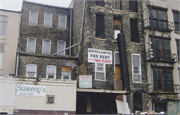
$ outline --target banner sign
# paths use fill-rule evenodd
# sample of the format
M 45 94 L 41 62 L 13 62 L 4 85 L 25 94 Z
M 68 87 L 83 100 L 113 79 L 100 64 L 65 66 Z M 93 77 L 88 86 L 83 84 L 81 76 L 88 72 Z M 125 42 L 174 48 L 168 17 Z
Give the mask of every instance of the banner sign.
M 88 62 L 93 63 L 101 63 L 108 64 L 112 64 L 112 51 L 106 50 L 92 49 L 88 48 Z
M 92 88 L 92 76 L 90 75 L 80 75 L 79 78 L 79 88 Z
M 29 85 L 17 84 L 17 95 L 22 95 L 37 96 L 46 96 L 46 86 L 41 86 L 33 85 Z

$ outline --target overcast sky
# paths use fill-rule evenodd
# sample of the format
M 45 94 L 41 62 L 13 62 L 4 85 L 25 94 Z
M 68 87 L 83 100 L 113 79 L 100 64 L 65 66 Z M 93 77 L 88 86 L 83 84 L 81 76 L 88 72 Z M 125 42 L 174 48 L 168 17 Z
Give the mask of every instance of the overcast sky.
M 23 0 L 0 0 L 0 9 L 3 9 L 17 11 L 21 11 L 22 3 Z M 27 0 L 25 1 L 30 1 L 44 4 L 51 5 L 55 6 L 68 7 L 71 1 L 72 0 Z

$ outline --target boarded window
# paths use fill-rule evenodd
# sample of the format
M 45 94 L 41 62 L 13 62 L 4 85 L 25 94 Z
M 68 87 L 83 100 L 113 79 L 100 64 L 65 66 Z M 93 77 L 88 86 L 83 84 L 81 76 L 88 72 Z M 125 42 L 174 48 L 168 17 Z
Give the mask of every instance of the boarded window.
M 66 29 L 67 17 L 67 15 L 63 14 L 59 14 L 58 17 L 58 27 L 61 28 Z
M 132 72 L 133 82 L 142 82 L 141 73 L 141 59 L 140 54 L 132 54 Z
M 61 76 L 62 80 L 70 80 L 71 78 L 71 67 L 61 67 Z
M 175 12 L 173 12 L 174 20 L 175 31 L 179 31 L 180 30 L 179 27 L 180 29 L 179 20 L 179 13 Z
M 26 77 L 36 77 L 37 65 L 33 64 L 27 64 L 26 69 Z
M 49 78 L 56 79 L 56 66 L 51 65 L 47 65 L 46 68 L 46 78 L 49 79 Z
M 48 12 L 44 12 L 44 25 L 47 26 L 52 26 L 52 13 Z
M 105 16 L 101 15 L 96 14 L 96 38 L 105 38 L 104 35 L 104 17 Z
M 42 54 L 50 54 L 51 46 L 51 40 L 45 39 L 43 39 L 42 50 Z
M 3 64 L 3 52 L 0 52 L 0 68 Z
M 114 39 L 116 39 L 117 38 L 119 33 L 121 32 L 121 20 L 116 18 L 114 18 Z
M 139 42 L 139 36 L 138 27 L 137 20 L 133 19 L 130 20 L 131 30 L 131 42 Z
M 38 16 L 38 11 L 36 10 L 30 10 L 29 19 L 29 23 L 32 24 L 37 24 Z
M 61 51 L 61 50 L 65 49 L 66 42 L 64 41 L 59 40 L 58 42 L 57 40 L 57 52 Z M 57 54 L 57 55 L 64 56 L 65 56 L 65 51 L 62 52 Z
M 130 0 L 129 3 L 129 11 L 132 12 L 137 12 L 137 1 L 135 0 Z
M 35 44 L 36 40 L 35 38 L 27 38 L 27 45 L 26 52 L 31 53 L 35 53 L 35 46 L 36 42 Z
M 104 0 L 96 0 L 95 3 L 96 7 L 97 6 L 105 7 L 103 6 L 105 5 Z
M 101 63 L 97 63 L 95 64 L 96 72 L 96 79 L 102 80 L 106 80 L 105 75 L 106 75 L 105 70 L 105 64 Z
M 122 10 L 122 0 L 113 0 L 114 2 L 114 9 Z

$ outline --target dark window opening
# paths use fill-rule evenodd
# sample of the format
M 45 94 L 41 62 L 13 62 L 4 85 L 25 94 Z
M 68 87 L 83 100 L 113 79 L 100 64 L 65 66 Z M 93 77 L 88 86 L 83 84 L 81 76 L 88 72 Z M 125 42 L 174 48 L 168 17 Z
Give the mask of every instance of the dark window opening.
M 97 6 L 105 7 L 103 6 L 105 5 L 104 0 L 96 0 L 95 3 L 96 7 Z
M 167 110 L 166 103 L 155 103 L 155 111 L 158 112 L 163 112 L 161 111 L 166 112 Z
M 180 26 L 179 23 L 179 13 L 173 12 L 174 20 L 175 31 L 179 31 Z
M 180 62 L 180 40 L 176 40 L 177 52 L 178 62 Z
M 130 0 L 129 3 L 129 11 L 132 12 L 137 12 L 137 1 L 135 0 Z
M 135 112 L 136 111 L 142 111 L 142 94 L 140 93 L 134 93 L 133 96 L 133 104 L 134 114 Z
M 104 35 L 104 17 L 105 16 L 101 15 L 96 14 L 96 38 L 105 38 Z
M 114 9 L 122 10 L 122 0 L 114 0 Z
M 139 42 L 139 38 L 138 27 L 137 20 L 133 19 L 130 20 L 131 32 L 131 42 Z
M 121 33 L 121 20 L 117 18 L 114 18 L 114 39 L 116 39 L 117 38 L 119 33 Z
M 155 70 L 154 68 L 153 72 L 153 76 L 154 88 L 155 91 L 159 90 L 157 91 L 169 91 L 173 92 L 173 77 L 172 70 L 167 70 L 159 69 Z

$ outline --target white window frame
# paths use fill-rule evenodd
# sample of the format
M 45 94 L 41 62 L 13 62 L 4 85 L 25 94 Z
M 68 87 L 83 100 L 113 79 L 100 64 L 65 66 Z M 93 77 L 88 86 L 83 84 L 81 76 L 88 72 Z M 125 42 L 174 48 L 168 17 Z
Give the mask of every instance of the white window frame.
M 29 53 L 35 53 L 36 45 L 36 38 L 34 37 L 28 37 L 27 39 L 26 52 Z M 35 39 L 35 43 L 34 50 L 33 52 L 29 52 L 28 49 L 29 42 L 29 38 L 34 38 Z
M 132 55 L 131 53 L 131 58 L 132 62 L 131 60 L 132 68 L 132 82 L 137 83 L 142 83 L 142 79 L 141 70 L 141 55 L 139 54 L 133 53 Z M 139 74 L 134 73 L 134 69 L 133 60 L 133 56 L 139 56 L 140 67 L 139 65 L 138 69 L 139 67 Z M 134 77 L 133 76 L 135 75 L 140 75 L 140 81 L 134 81 Z
M 31 9 L 29 12 L 29 24 L 32 24 L 37 25 L 38 19 L 38 10 Z M 35 24 L 34 23 L 30 23 L 31 12 L 32 10 L 37 11 L 37 16 Z
M 62 72 L 64 72 L 66 71 L 62 71 L 61 73 L 61 78 L 62 80 L 66 80 L 68 79 L 64 79 L 64 74 L 63 76 Z M 69 79 L 67 80 L 71 80 L 71 72 L 67 72 L 68 73 L 70 73 Z
M 95 63 L 95 80 L 106 81 L 106 64 L 102 63 Z M 100 79 L 97 79 L 96 74 L 97 72 L 102 73 L 104 73 L 104 80 Z M 97 64 L 103 64 L 103 71 L 97 71 Z
M 52 27 L 52 25 L 53 13 L 49 12 L 44 12 L 44 26 L 47 26 Z M 51 20 L 50 25 L 45 24 L 46 20 L 45 14 L 47 13 L 51 13 L 51 17 L 50 18 Z
M 51 40 L 49 39 L 43 39 L 42 42 L 42 54 L 51 54 Z M 44 40 L 49 40 L 50 41 L 50 45 L 48 53 L 44 53 Z
M 36 79 L 37 75 L 37 65 L 35 64 L 27 64 L 26 67 L 26 77 L 28 77 L 28 70 L 27 72 L 28 68 L 28 65 L 31 65 L 32 67 L 32 65 L 36 67 L 35 72 L 34 78 L 35 77 Z
M 59 41 L 64 42 L 64 50 L 66 47 L 66 41 L 60 40 L 58 40 L 57 43 L 57 53 L 58 51 Z M 66 52 L 67 51 L 63 51 L 64 53 L 65 54 L 61 55 L 59 53 L 56 55 L 61 56 L 65 56 Z M 63 49 L 62 48 L 62 50 L 63 50 Z
M 48 68 L 49 66 L 54 67 L 55 67 L 55 71 L 54 78 L 52 79 L 56 79 L 56 77 L 57 67 L 54 65 L 47 65 L 46 68 L 46 79 L 51 79 L 53 78 L 48 78 L 48 72 L 47 74 Z
M 5 35 L 3 36 L 2 36 L 0 32 L 0 39 L 1 38 L 5 38 L 7 32 L 8 22 L 8 16 L 0 15 L 0 31 L 1 33 L 1 25 L 2 23 L 6 23 L 5 31 Z M 6 17 L 7 19 L 5 22 L 4 20 L 3 22 L 2 17 Z
M 59 28 L 66 29 L 67 25 L 67 15 L 65 14 L 58 14 L 58 28 Z M 60 27 L 60 17 L 61 15 L 65 15 L 65 28 L 64 27 Z

